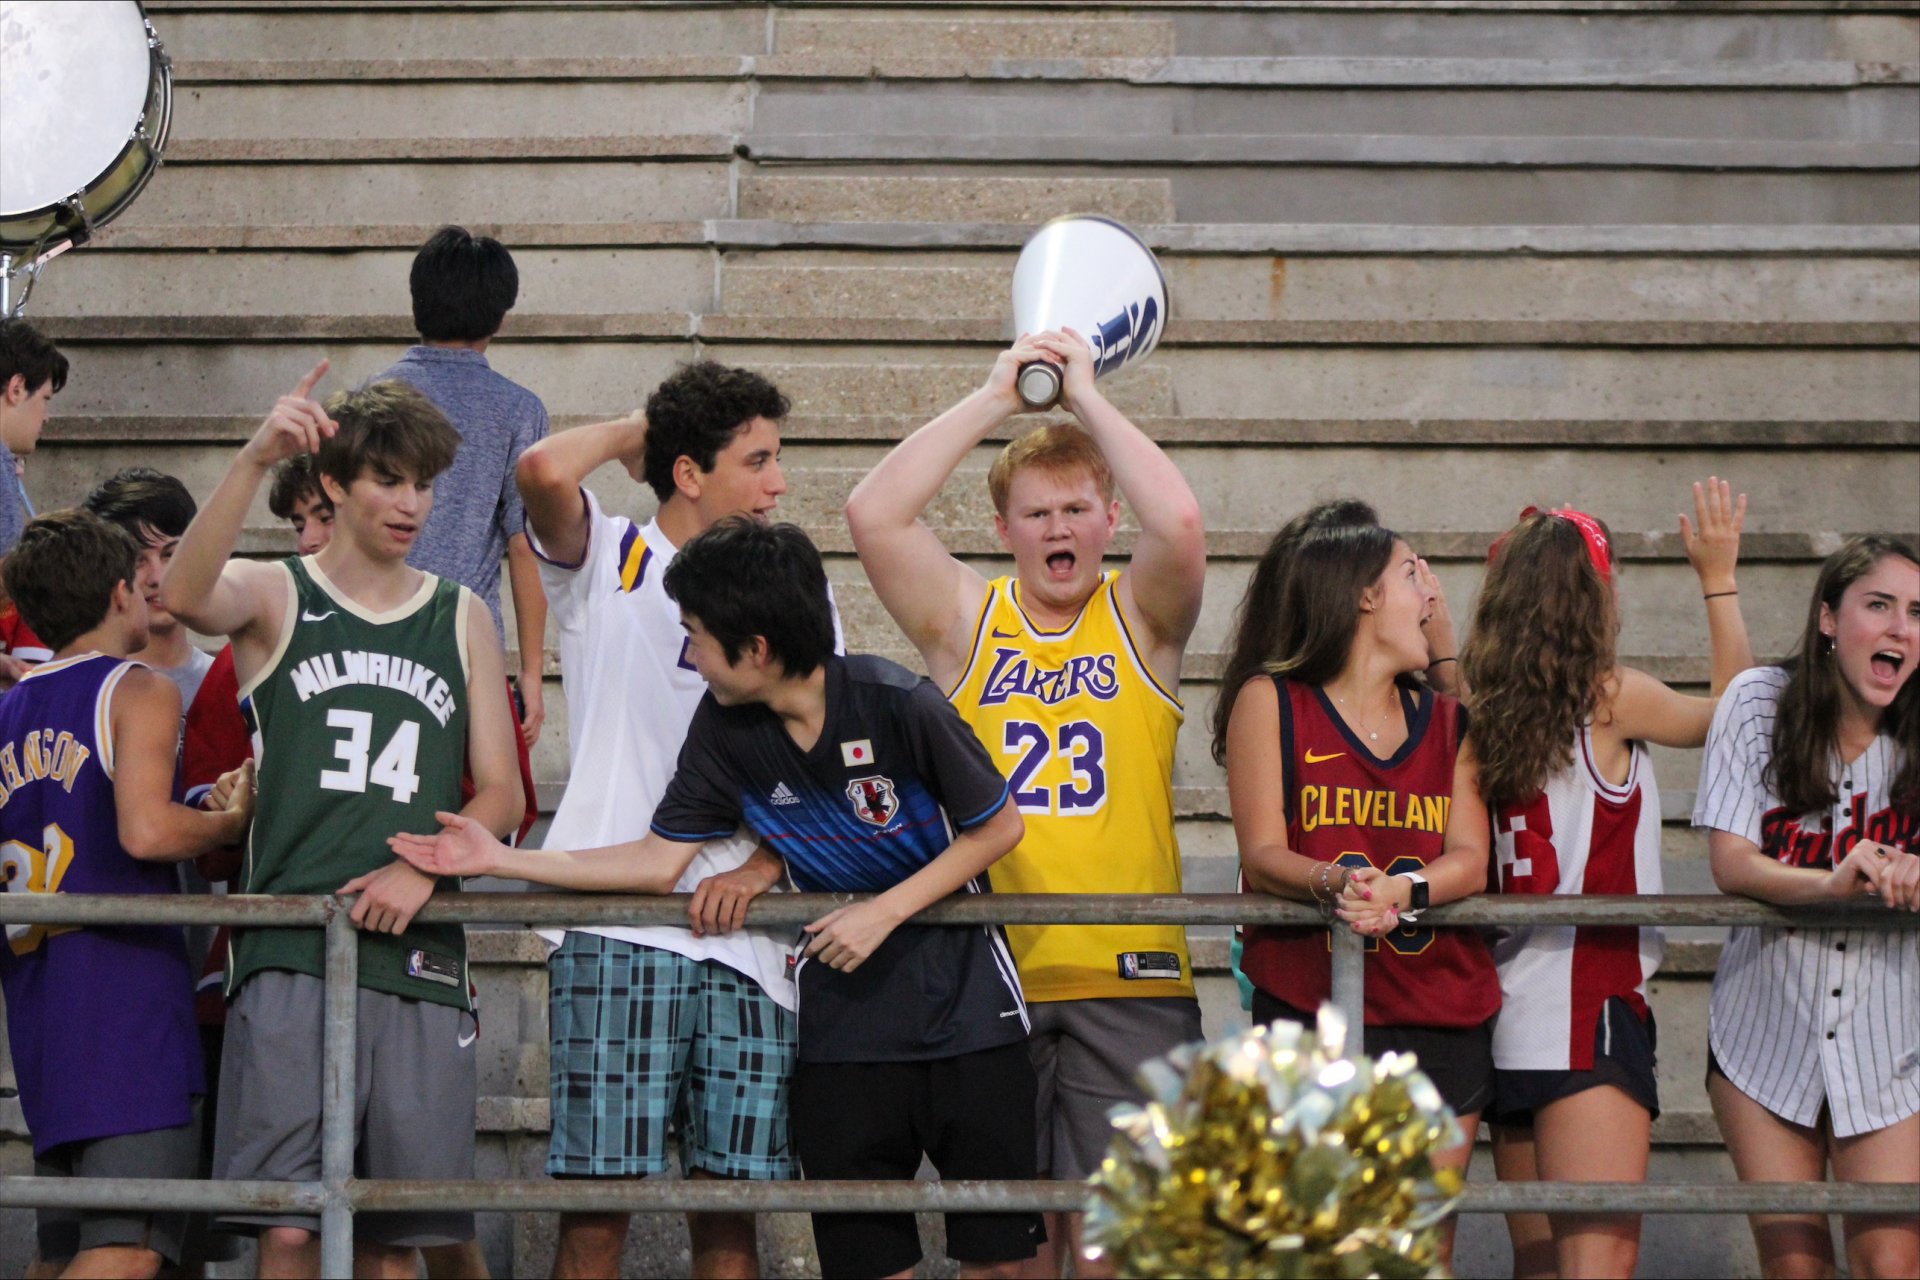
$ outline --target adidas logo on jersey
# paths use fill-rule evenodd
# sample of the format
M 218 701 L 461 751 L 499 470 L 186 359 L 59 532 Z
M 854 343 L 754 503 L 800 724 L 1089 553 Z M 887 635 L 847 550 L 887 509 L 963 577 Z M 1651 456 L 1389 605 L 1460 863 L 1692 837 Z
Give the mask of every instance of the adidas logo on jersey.
M 779 781 L 770 796 L 771 803 L 775 805 L 789 805 L 801 803 L 800 799 L 783 781 Z

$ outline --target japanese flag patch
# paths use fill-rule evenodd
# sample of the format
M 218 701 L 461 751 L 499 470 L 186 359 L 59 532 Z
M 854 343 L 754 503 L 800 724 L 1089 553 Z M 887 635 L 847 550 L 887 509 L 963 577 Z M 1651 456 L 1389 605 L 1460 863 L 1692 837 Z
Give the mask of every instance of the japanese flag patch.
M 841 742 L 840 747 L 844 765 L 848 767 L 862 767 L 871 765 L 875 758 L 871 740 L 866 739 Z

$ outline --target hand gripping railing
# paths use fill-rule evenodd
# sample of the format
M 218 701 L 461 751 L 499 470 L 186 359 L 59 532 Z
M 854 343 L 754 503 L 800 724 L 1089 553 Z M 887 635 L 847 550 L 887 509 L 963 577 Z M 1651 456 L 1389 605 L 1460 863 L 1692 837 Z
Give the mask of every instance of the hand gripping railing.
M 53 925 L 196 924 L 324 928 L 326 937 L 321 1177 L 318 1183 L 11 1177 L 0 1180 L 0 1207 L 136 1208 L 163 1211 L 317 1213 L 321 1220 L 322 1274 L 342 1278 L 352 1272 L 352 1216 L 355 1211 L 425 1210 L 638 1212 L 1075 1211 L 1086 1207 L 1090 1193 L 1083 1183 L 1034 1181 L 856 1182 L 625 1181 L 362 1181 L 353 1177 L 357 949 L 347 901 L 326 897 L 174 897 L 0 893 L 0 923 Z M 1920 1183 L 1653 1184 L 1512 1182 L 1469 1184 L 1461 1201 L 1462 1212 L 1920 1214 Z M 1920 929 L 1920 916 L 1863 900 L 1787 909 L 1727 896 L 1479 897 L 1430 910 L 1421 926 L 1549 925 L 1778 926 Z M 1000 895 L 949 899 L 914 917 L 924 924 L 1255 924 L 1325 926 L 1321 915 L 1307 905 L 1258 895 Z M 467 893 L 437 895 L 419 915 L 422 921 L 552 926 L 686 924 L 687 897 Z M 1332 996 L 1353 1026 L 1362 1022 L 1364 940 L 1347 928 L 1333 929 Z M 755 927 L 791 928 L 855 899 L 828 895 L 773 894 L 755 900 L 748 916 Z

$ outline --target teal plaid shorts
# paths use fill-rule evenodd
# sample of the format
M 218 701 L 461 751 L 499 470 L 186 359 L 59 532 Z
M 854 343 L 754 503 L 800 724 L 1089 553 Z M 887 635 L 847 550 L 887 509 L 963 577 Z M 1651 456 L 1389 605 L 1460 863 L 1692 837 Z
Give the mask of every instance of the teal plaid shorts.
M 678 1138 L 683 1167 L 729 1178 L 784 1179 L 797 1175 L 790 1139 L 788 1098 L 796 1051 L 797 1020 L 750 979 L 720 962 L 692 960 L 678 953 L 571 930 L 549 960 L 551 1142 L 547 1173 L 556 1177 L 636 1177 L 667 1172 L 669 1132 Z

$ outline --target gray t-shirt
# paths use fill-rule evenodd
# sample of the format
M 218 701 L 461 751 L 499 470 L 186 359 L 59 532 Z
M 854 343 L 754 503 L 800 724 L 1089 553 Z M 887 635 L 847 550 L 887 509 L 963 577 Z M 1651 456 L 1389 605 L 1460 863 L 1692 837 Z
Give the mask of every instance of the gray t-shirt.
M 537 395 L 491 369 L 484 355 L 470 349 L 414 346 L 398 362 L 369 380 L 400 379 L 419 389 L 444 412 L 463 438 L 452 466 L 434 481 L 434 507 L 408 561 L 412 566 L 465 585 L 489 605 L 497 630 L 501 628 L 500 575 L 508 538 L 524 531 L 524 511 L 513 474 L 521 453 L 548 434 L 549 417 Z
M 214 656 L 197 647 L 190 647 L 188 659 L 178 667 L 163 667 L 155 665 L 153 669 L 175 683 L 181 695 L 182 719 L 182 731 L 184 732 L 185 715 L 195 699 L 207 673 L 213 664 Z

